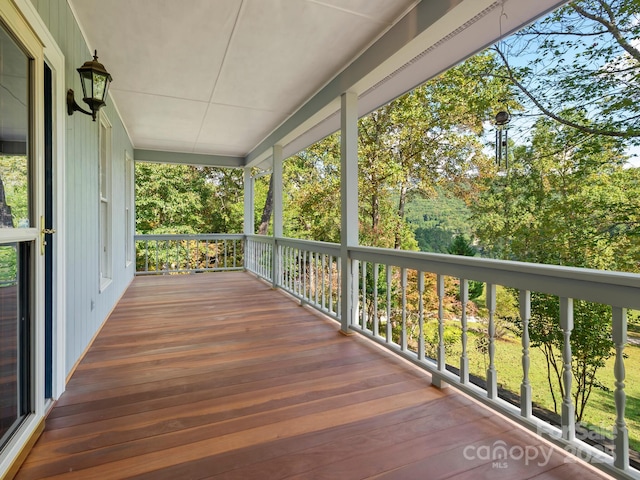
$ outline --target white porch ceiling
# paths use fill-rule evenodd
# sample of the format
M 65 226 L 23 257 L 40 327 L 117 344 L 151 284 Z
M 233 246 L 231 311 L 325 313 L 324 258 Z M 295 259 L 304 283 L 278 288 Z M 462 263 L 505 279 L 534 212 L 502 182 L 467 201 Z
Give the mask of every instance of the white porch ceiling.
M 91 49 L 95 49 L 114 79 L 110 91 L 136 150 L 189 153 L 189 163 L 217 162 L 212 156 L 227 156 L 256 163 L 263 161 L 273 140 L 289 146 L 284 153 L 290 154 L 338 128 L 336 113 L 340 91 L 353 90 L 361 96 L 364 114 L 452 65 L 562 2 L 557 0 L 422 0 L 263 0 L 68 0 Z

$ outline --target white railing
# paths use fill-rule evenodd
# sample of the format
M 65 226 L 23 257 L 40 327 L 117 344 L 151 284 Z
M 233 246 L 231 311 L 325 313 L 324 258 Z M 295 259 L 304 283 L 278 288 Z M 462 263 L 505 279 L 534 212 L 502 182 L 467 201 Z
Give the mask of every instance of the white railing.
M 277 239 L 267 236 L 253 235 L 246 238 L 246 269 L 299 299 L 301 303 L 311 305 L 334 319 L 340 319 L 340 246 L 336 244 L 281 238 Z
M 341 246 L 336 244 L 253 235 L 211 235 L 196 239 L 207 242 L 241 242 L 233 247 L 234 252 L 241 251 L 244 237 L 244 268 L 290 294 L 306 304 L 340 321 L 343 301 L 349 300 L 352 306 L 348 328 L 365 336 L 432 374 L 433 383 L 438 386 L 452 385 L 544 437 L 572 451 L 586 455 L 603 470 L 619 478 L 640 479 L 640 473 L 629 465 L 629 435 L 625 418 L 626 405 L 624 351 L 627 341 L 627 309 L 640 310 L 640 275 L 605 271 L 366 247 L 345 248 L 352 275 L 349 292 L 342 292 Z M 582 300 L 611 307 L 611 333 L 615 358 L 613 395 L 617 417 L 610 429 L 614 441 L 605 450 L 588 445 L 576 437 L 574 416 L 571 337 L 578 333 L 574 329 L 573 300 Z M 562 332 L 562 398 L 560 425 L 553 427 L 533 415 L 529 324 L 532 294 L 548 294 L 559 298 L 558 323 Z M 521 366 L 521 379 L 517 405 L 500 397 L 500 366 L 496 360 L 496 307 L 498 286 L 516 290 L 519 298 L 519 315 L 522 328 L 520 358 L 514 358 Z M 483 283 L 488 316 L 485 335 L 487 366 L 480 382 L 470 373 L 469 362 L 470 313 L 469 286 L 471 281 Z M 453 284 L 459 304 L 460 352 L 454 360 L 445 338 L 445 299 Z M 237 261 L 233 262 L 221 252 L 229 252 L 229 247 L 215 246 L 216 265 L 210 268 L 200 265 L 181 269 L 187 271 L 238 269 L 237 254 L 230 255 Z M 174 236 L 152 236 L 156 242 L 171 241 L 175 243 L 196 240 L 188 236 L 173 241 Z M 147 262 L 151 252 L 163 251 L 162 245 L 155 250 L 143 249 L 138 251 L 138 259 Z M 426 337 L 424 329 L 427 321 L 437 323 L 435 336 Z M 151 236 L 136 236 L 137 245 L 151 240 Z M 432 302 L 424 302 L 429 294 Z M 212 259 L 205 255 L 205 264 Z
M 240 234 L 205 234 L 189 235 L 160 234 L 156 235 L 138 235 L 134 236 L 136 247 L 136 275 L 157 274 L 192 273 L 211 271 L 244 270 L 244 236 Z
M 277 239 L 276 245 L 279 261 L 277 267 L 277 286 L 296 297 L 303 303 L 314 307 L 332 318 L 340 320 L 341 291 L 340 286 L 341 267 L 340 258 L 340 246 L 335 244 L 303 240 L 285 239 Z
M 269 282 L 273 282 L 273 263 L 274 259 L 273 254 L 275 241 L 273 237 L 260 235 L 246 236 L 246 257 L 245 266 L 247 270 L 264 279 Z
M 354 278 L 352 295 L 354 308 L 351 329 L 357 331 L 430 372 L 436 385 L 453 385 L 493 408 L 553 441 L 589 458 L 605 470 L 621 478 L 640 478 L 637 470 L 629 468 L 628 432 L 625 420 L 626 395 L 625 390 L 624 348 L 627 342 L 626 309 L 640 309 L 640 275 L 545 265 L 363 247 L 348 248 Z M 576 438 L 572 389 L 572 355 L 570 342 L 573 331 L 573 300 L 583 300 L 611 307 L 612 335 L 615 352 L 615 397 L 616 419 L 611 428 L 613 443 L 611 450 L 591 447 Z M 559 324 L 564 338 L 562 383 L 563 390 L 560 428 L 551 427 L 532 415 L 532 395 L 530 377 L 530 345 L 528 324 L 530 319 L 532 292 L 554 295 L 560 298 Z M 498 397 L 499 366 L 495 360 L 495 317 L 497 284 L 519 291 L 519 305 L 522 330 L 522 355 L 517 361 L 522 365 L 519 408 Z M 468 330 L 469 282 L 473 280 L 485 283 L 488 316 L 487 341 L 488 364 L 482 387 L 469 381 Z M 447 365 L 444 332 L 445 321 L 443 305 L 446 278 L 452 278 L 457 283 L 460 305 L 461 351 L 456 368 Z M 432 357 L 426 354 L 424 327 L 426 318 L 437 318 L 438 327 L 435 345 L 429 345 Z M 428 277 L 432 281 L 438 304 L 436 311 L 427 311 L 424 306 L 425 281 Z M 410 291 L 418 297 L 417 307 L 409 312 L 407 298 Z M 413 336 L 408 328 L 408 315 L 417 319 L 417 331 Z

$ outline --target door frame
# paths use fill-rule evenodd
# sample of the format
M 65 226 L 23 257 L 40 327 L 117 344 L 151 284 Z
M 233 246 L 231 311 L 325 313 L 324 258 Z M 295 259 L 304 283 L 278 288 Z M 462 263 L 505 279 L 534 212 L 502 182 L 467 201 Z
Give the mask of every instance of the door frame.
M 53 221 L 57 232 L 54 236 L 53 293 L 52 311 L 53 317 L 53 354 L 52 397 L 57 400 L 65 388 L 66 378 L 66 276 L 65 173 L 66 114 L 65 103 L 65 59 L 60 49 L 30 0 L 0 0 L 0 17 L 7 28 L 33 59 L 31 72 L 30 101 L 31 126 L 30 139 L 33 175 L 33 207 L 31 228 L 20 229 L 10 232 L 4 232 L 3 241 L 30 241 L 34 243 L 33 256 L 34 275 L 31 305 L 33 334 L 31 342 L 33 366 L 31 376 L 33 414 L 29 414 L 14 433 L 0 454 L 0 477 L 15 474 L 20 464 L 44 428 L 44 419 L 51 402 L 45 402 L 44 306 L 44 257 L 40 253 L 40 217 L 44 209 L 44 67 L 45 61 L 52 72 L 52 96 L 53 186 L 54 190 Z
M 66 107 L 64 101 L 66 97 L 65 88 L 65 57 L 34 6 L 30 0 L 12 0 L 43 44 L 44 60 L 52 71 L 52 96 L 53 184 L 54 193 L 53 204 L 53 227 L 57 232 L 51 237 L 54 242 L 52 306 L 53 330 L 53 351 L 52 400 L 58 399 L 65 389 L 66 383 L 66 267 L 65 180 Z
M 43 46 L 37 35 L 17 8 L 14 2 L 4 0 L 0 2 L 0 17 L 4 25 L 31 60 L 29 72 L 29 128 L 28 147 L 30 167 L 30 226 L 26 228 L 3 229 L 1 242 L 28 242 L 32 244 L 30 264 L 32 278 L 29 287 L 30 336 L 29 340 L 31 366 L 29 376 L 30 397 L 29 406 L 31 410 L 17 428 L 3 449 L 0 458 L 0 472 L 2 476 L 19 461 L 20 457 L 42 430 L 45 413 L 44 390 L 44 257 L 40 253 L 40 232 L 39 219 L 43 209 L 44 198 L 43 149 L 43 103 L 44 61 Z

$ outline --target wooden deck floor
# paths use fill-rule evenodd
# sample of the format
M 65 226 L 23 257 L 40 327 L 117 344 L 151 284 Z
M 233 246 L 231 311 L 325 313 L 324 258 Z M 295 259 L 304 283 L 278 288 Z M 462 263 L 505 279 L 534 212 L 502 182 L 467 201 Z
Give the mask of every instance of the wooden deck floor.
M 499 467 L 476 452 L 477 447 L 492 448 L 501 440 L 509 448 L 519 446 L 549 453 L 549 446 L 452 389 L 441 391 L 431 386 L 428 377 L 357 336 L 345 337 L 337 333 L 337 325 L 315 314 L 246 273 L 227 273 L 136 278 L 79 366 L 46 423 L 46 429 L 17 476 L 20 480 L 42 478 L 183 480 L 209 478 L 262 479 L 421 479 L 458 478 L 525 479 L 604 478 L 581 464 L 567 463 L 561 451 L 555 449 L 548 462 L 509 459 Z

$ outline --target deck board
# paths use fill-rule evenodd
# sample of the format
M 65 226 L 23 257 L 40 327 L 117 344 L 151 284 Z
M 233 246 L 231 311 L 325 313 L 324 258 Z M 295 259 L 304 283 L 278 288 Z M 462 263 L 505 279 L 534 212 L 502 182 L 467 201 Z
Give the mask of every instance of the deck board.
M 358 336 L 347 337 L 337 334 L 338 325 L 303 307 L 247 273 L 230 273 L 136 278 L 106 323 L 69 382 L 66 390 L 48 417 L 45 431 L 18 473 L 17 479 L 61 478 L 96 479 L 235 479 L 490 478 L 607 478 L 580 464 L 565 464 L 565 455 L 557 449 L 545 466 L 510 460 L 508 468 L 498 469 L 488 460 L 464 458 L 466 445 L 490 445 L 499 440 L 511 445 L 539 445 L 541 441 L 453 389 L 439 390 L 430 385 L 430 377 Z

